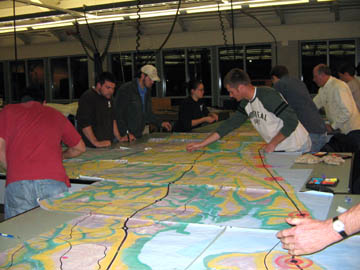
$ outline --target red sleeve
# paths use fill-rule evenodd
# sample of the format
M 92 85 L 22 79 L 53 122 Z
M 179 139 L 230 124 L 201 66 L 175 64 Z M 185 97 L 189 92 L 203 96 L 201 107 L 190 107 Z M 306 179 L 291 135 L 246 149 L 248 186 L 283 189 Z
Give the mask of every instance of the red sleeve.
M 7 126 L 6 115 L 6 111 L 7 111 L 5 107 L 0 113 L 0 137 L 2 138 L 6 141 L 7 140 L 6 135 Z
M 62 142 L 69 147 L 73 147 L 77 145 L 80 142 L 81 138 L 80 134 L 78 133 L 73 125 L 69 120 L 65 118 L 65 122 L 64 124 L 62 138 Z

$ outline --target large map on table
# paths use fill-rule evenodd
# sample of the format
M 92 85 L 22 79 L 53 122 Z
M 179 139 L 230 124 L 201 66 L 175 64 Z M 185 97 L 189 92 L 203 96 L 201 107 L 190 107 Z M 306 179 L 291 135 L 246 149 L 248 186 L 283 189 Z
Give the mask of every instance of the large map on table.
M 153 139 L 141 144 L 108 150 L 94 150 L 82 157 L 64 163 L 70 177 L 99 179 L 100 181 L 81 190 L 62 194 L 56 198 L 41 201 L 41 206 L 47 210 L 80 213 L 79 217 L 52 230 L 27 241 L 20 241 L 18 246 L 0 255 L 0 267 L 9 269 L 167 269 L 355 269 L 360 262 L 356 254 L 360 241 L 359 237 L 353 237 L 318 254 L 296 258 L 295 263 L 280 246 L 275 235 L 278 230 L 289 227 L 284 222 L 285 217 L 302 214 L 324 219 L 332 197 L 310 194 L 299 196 L 290 180 L 278 173 L 275 166 L 268 165 L 267 158 L 260 150 L 262 143 L 260 139 L 246 140 L 254 132 L 248 129 L 245 137 L 234 132 L 224 139 L 200 151 L 189 153 L 185 151 L 186 143 L 205 138 L 208 134 L 175 134 L 166 138 Z M 349 260 L 336 260 L 338 253 L 343 255 L 345 250 Z M 296 171 L 298 176 L 304 172 Z M 283 156 L 284 161 L 290 157 Z
M 301 257 L 295 257 L 295 262 L 280 246 L 273 230 L 248 229 L 226 226 L 205 225 L 177 223 L 163 221 L 125 220 L 120 218 L 89 214 L 75 219 L 71 222 L 23 243 L 17 247 L 0 255 L 1 267 L 5 269 L 37 269 L 41 270 L 56 269 L 70 270 L 107 269 L 131 269 L 135 270 L 150 269 L 164 270 L 175 269 L 189 269 L 193 270 L 206 269 L 244 269 L 248 270 L 259 269 L 283 270 L 288 269 L 342 269 L 346 270 L 357 269 L 360 262 L 358 250 L 360 240 L 358 236 L 350 238 L 319 253 L 313 255 Z

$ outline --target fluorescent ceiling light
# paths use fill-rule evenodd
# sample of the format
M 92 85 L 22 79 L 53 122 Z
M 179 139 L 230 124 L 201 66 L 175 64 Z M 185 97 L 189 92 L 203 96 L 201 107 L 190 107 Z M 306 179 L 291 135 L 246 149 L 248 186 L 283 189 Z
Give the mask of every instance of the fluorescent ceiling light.
M 181 10 L 187 11 L 185 12 L 189 14 L 196 13 L 209 12 L 218 11 L 219 8 L 221 10 L 219 11 L 227 10 L 231 10 L 231 4 L 227 3 L 228 4 L 220 4 L 218 8 L 218 5 L 210 5 L 195 7 L 187 8 Z M 233 9 L 238 9 L 242 8 L 241 4 L 246 3 L 242 1 L 243 2 L 237 2 L 233 3 Z
M 95 20 L 94 18 L 88 19 L 87 20 L 88 23 L 90 24 L 94 23 L 109 22 L 124 20 L 124 17 L 122 16 L 117 16 L 112 15 L 108 16 L 98 16 Z M 79 24 L 86 24 L 86 20 L 82 18 L 77 20 Z
M 14 28 L 12 27 L 8 27 L 5 29 L 0 29 L 0 33 L 9 33 L 14 31 Z M 16 27 L 16 32 L 25 31 L 29 29 L 25 27 Z
M 172 10 L 166 10 L 158 11 L 144 12 L 140 12 L 139 14 L 141 19 L 142 18 L 159 17 L 164 16 L 168 16 L 177 14 L 175 9 Z M 139 16 L 135 13 L 134 13 L 129 16 L 130 19 L 137 19 L 138 17 Z
M 249 4 L 249 6 L 250 8 L 255 7 L 275 6 L 282 5 L 299 4 L 303 3 L 307 3 L 310 1 L 308 0 L 293 0 L 295 1 L 290 0 L 288 1 L 281 1 L 267 2 L 261 3 Z
M 72 26 L 73 24 L 73 22 L 63 22 L 59 21 L 59 22 L 48 24 L 43 24 L 33 25 L 30 27 L 36 30 L 37 29 L 56 28 L 59 27 Z

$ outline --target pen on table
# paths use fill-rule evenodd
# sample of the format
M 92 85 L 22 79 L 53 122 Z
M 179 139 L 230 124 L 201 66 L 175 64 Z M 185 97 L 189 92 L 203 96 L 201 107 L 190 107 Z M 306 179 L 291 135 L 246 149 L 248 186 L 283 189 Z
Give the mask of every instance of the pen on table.
M 0 236 L 8 238 L 15 238 L 15 236 L 10 234 L 0 233 Z

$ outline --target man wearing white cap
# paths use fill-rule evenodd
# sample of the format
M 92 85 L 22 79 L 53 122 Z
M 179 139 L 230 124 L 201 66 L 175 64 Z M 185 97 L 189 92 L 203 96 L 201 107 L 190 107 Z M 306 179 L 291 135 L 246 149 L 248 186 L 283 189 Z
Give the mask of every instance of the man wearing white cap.
M 170 131 L 172 127 L 169 122 L 163 122 L 152 112 L 151 93 L 151 89 L 155 81 L 161 81 L 157 73 L 157 69 L 151 65 L 143 65 L 137 78 L 130 82 L 127 82 L 121 86 L 115 97 L 114 106 L 115 115 L 121 137 L 127 135 L 129 141 L 137 140 L 135 138 L 140 138 L 143 134 L 146 124 L 155 124 L 158 128 L 162 127 Z

